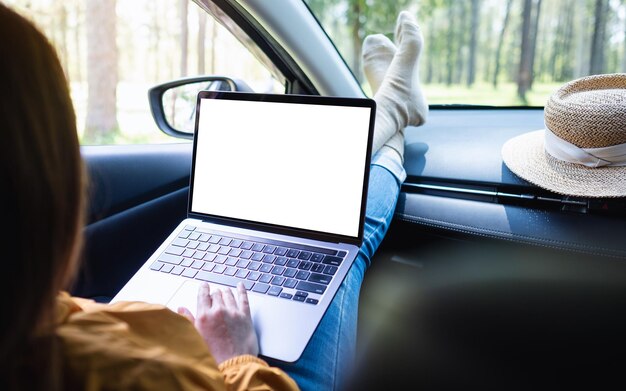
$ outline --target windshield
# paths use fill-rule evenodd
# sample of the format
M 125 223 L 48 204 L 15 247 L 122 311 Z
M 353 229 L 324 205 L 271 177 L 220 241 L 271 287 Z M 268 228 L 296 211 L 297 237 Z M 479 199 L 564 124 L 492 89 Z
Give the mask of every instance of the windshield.
M 404 9 L 415 14 L 422 30 L 425 42 L 419 65 L 420 76 L 429 104 L 446 104 L 512 106 L 543 106 L 551 93 L 565 82 L 591 74 L 626 72 L 626 2 L 618 0 L 413 0 L 305 0 L 334 43 L 366 93 L 370 96 L 370 89 L 363 76 L 360 54 L 363 39 L 369 34 L 382 33 L 392 39 L 396 16 Z

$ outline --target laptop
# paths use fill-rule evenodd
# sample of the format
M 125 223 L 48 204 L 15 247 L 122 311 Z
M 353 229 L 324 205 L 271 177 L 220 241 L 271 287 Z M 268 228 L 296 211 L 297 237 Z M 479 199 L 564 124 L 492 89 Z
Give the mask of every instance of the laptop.
M 371 148 L 376 104 L 372 99 L 210 91 L 201 91 L 197 98 L 188 208 L 188 215 L 111 301 L 140 301 L 163 304 L 175 311 L 182 305 L 195 314 L 197 289 L 202 282 L 208 282 L 212 289 L 233 289 L 241 280 L 248 291 L 253 323 L 259 339 L 260 355 L 284 362 L 296 362 L 301 355 L 358 253 L 363 237 Z

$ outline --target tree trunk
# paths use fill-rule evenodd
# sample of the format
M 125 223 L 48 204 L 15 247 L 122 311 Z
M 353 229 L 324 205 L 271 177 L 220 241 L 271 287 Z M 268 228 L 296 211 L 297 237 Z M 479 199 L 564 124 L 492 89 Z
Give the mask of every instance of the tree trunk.
M 563 50 L 562 42 L 564 34 L 564 31 L 568 22 L 564 16 L 565 14 L 565 8 L 570 8 L 571 6 L 564 2 L 559 9 L 558 19 L 551 50 L 551 52 L 547 66 L 547 72 L 551 75 L 556 76 L 558 72 L 557 70 L 558 66 L 559 60 L 563 54 Z
M 490 28 L 485 35 L 483 32 L 485 38 L 479 41 L 477 49 L 479 58 L 486 60 L 479 62 L 485 65 L 482 68 L 477 66 L 477 77 L 482 79 L 482 81 L 489 83 L 491 82 L 493 69 L 492 68 L 493 64 L 490 60 L 494 57 L 495 48 L 493 44 L 496 40 L 492 35 Z M 480 22 L 482 26 L 494 26 L 494 13 L 489 12 L 485 15 L 480 15 Z M 480 78 L 479 74 L 483 74 Z
M 594 26 L 591 43 L 591 53 L 589 74 L 599 74 L 603 72 L 605 59 L 604 56 L 605 35 L 606 27 L 606 8 L 608 4 L 605 0 L 595 0 Z
M 494 88 L 497 88 L 498 79 L 500 70 L 500 60 L 502 48 L 507 29 L 509 22 L 512 3 L 513 0 L 508 0 L 506 5 L 506 9 L 504 18 L 498 41 L 495 57 L 495 62 L 493 78 L 493 84 Z
M 573 65 L 571 59 L 573 56 L 572 49 L 573 45 L 573 41 L 574 11 L 573 7 L 569 6 L 567 9 L 566 27 L 564 35 L 563 46 L 563 51 L 565 54 L 565 61 L 562 61 L 562 65 L 559 74 L 559 81 L 565 81 L 571 79 L 573 76 Z
M 456 22 L 455 19 L 453 1 L 448 0 L 447 4 L 448 10 L 448 30 L 447 45 L 446 66 L 447 74 L 446 79 L 446 83 L 449 87 L 453 82 L 454 60 L 454 52 L 455 46 L 454 46 L 456 34 L 455 29 Z
M 198 7 L 198 27 L 197 50 L 197 73 L 200 75 L 205 74 L 205 44 L 207 16 L 206 12 L 202 8 Z
M 456 13 L 458 16 L 458 25 L 457 34 L 455 40 L 457 42 L 456 59 L 454 83 L 457 84 L 461 84 L 463 79 L 465 60 L 465 55 L 464 51 L 466 47 L 467 39 L 467 33 L 469 29 L 469 20 L 467 16 L 466 3 L 457 1 L 453 3 L 457 6 Z
M 521 52 L 519 64 L 517 81 L 518 83 L 518 96 L 522 101 L 526 102 L 526 92 L 530 89 L 530 84 L 532 68 L 532 57 L 531 53 L 532 45 L 531 28 L 532 0 L 524 0 L 524 4 L 522 16 L 522 29 L 521 33 L 522 37 L 521 48 Z
M 362 3 L 361 5 L 362 0 L 352 0 L 351 3 L 351 33 L 353 45 L 352 46 L 353 49 L 352 70 L 360 84 L 363 80 L 361 66 L 362 37 L 363 23 L 361 19 L 364 8 Z
M 95 143 L 112 142 L 118 127 L 116 114 L 117 60 L 118 56 L 116 42 L 116 0 L 86 0 L 87 53 L 87 69 L 88 91 L 86 121 L 84 141 L 88 143 Z
M 160 53 L 159 46 L 160 48 L 160 27 L 159 18 L 160 14 L 159 11 L 158 2 L 151 2 L 152 8 L 152 24 L 151 28 L 152 46 L 152 50 L 154 69 L 154 75 L 153 80 L 160 80 L 161 78 L 160 71 L 161 67 L 160 66 L 161 62 Z
M 218 22 L 214 19 L 212 17 L 211 42 L 211 66 L 210 73 L 215 75 L 216 71 L 216 44 L 218 33 Z
M 55 14 L 56 14 L 53 20 L 54 27 L 55 43 L 62 66 L 67 80 L 70 81 L 69 62 L 67 39 L 68 22 L 67 11 L 65 4 L 58 0 L 54 3 Z
M 74 11 L 75 12 L 76 24 L 74 28 L 74 35 L 73 37 L 75 50 L 74 54 L 75 70 L 74 76 L 75 74 L 74 80 L 79 82 L 83 82 L 82 65 L 82 60 L 81 43 L 82 39 L 81 30 L 81 20 L 84 21 L 84 19 L 80 18 L 79 15 L 83 15 L 81 7 L 81 1 L 76 1 Z
M 469 58 L 468 71 L 467 86 L 470 87 L 474 84 L 476 75 L 476 56 L 478 35 L 479 23 L 480 0 L 472 0 L 471 5 L 470 39 L 469 48 Z
M 179 42 L 181 51 L 180 52 L 181 55 L 180 60 L 180 76 L 183 77 L 187 76 L 188 72 L 188 24 L 187 20 L 188 12 L 188 4 L 189 0 L 179 0 L 179 7 L 180 29 L 180 42 Z
M 575 21 L 576 29 L 575 33 L 576 51 L 574 77 L 577 78 L 588 74 L 589 59 L 588 55 L 589 45 L 589 35 L 587 34 L 586 27 L 588 23 L 586 9 L 586 0 L 578 0 L 575 4 L 575 14 L 576 12 Z
M 622 66 L 622 72 L 626 72 L 626 20 L 625 18 L 624 27 L 624 32 L 623 37 L 624 35 L 623 48 L 622 63 L 621 68 Z M 624 3 L 622 4 L 626 5 L 626 0 L 622 2 Z
M 428 23 L 431 41 L 426 47 L 428 55 L 427 60 L 426 74 L 425 83 L 429 84 L 433 82 L 434 62 L 436 57 L 435 44 L 435 16 L 434 11 L 430 16 Z
M 534 11 L 534 19 L 531 31 L 532 41 L 531 39 L 530 62 L 530 70 L 529 89 L 532 89 L 532 85 L 534 80 L 534 66 L 537 49 L 537 38 L 539 30 L 540 11 L 541 9 L 542 0 L 536 0 L 536 5 Z

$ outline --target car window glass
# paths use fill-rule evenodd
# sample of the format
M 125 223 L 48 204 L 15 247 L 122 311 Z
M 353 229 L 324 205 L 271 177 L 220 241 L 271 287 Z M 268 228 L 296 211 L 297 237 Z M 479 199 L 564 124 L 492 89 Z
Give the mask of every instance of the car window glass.
M 370 94 L 370 88 L 364 80 L 360 55 L 362 41 L 368 34 L 383 33 L 393 40 L 395 21 L 399 11 L 407 10 L 415 14 L 424 36 L 424 45 L 420 61 L 420 77 L 430 104 L 448 104 L 514 106 L 543 106 L 550 94 L 565 82 L 586 75 L 626 71 L 626 2 L 609 0 L 396 0 L 304 0 L 334 42 L 366 93 Z
M 69 82 L 76 113 L 79 136 L 83 145 L 165 143 L 190 141 L 169 136 L 158 130 L 150 112 L 147 91 L 151 86 L 183 77 L 199 75 L 219 75 L 243 80 L 257 92 L 285 93 L 284 77 L 273 67 L 268 70 L 267 63 L 258 60 L 260 51 L 249 51 L 253 44 L 248 38 L 245 46 L 222 25 L 233 21 L 218 21 L 191 0 L 7 0 L 6 4 L 35 22 L 56 48 Z

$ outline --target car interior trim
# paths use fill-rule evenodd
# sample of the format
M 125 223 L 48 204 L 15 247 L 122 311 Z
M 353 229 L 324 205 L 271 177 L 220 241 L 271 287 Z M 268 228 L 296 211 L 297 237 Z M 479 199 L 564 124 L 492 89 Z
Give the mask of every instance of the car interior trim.
M 564 250 L 570 250 L 626 258 L 626 243 L 618 238 L 626 237 L 626 228 L 621 219 L 598 214 L 569 213 L 560 209 L 555 211 L 522 206 L 491 203 L 478 200 L 444 197 L 437 195 L 402 192 L 396 210 L 396 218 L 406 222 L 434 227 L 476 236 L 483 236 L 529 244 L 547 246 Z
M 302 0 L 281 0 L 281 13 L 276 13 L 274 3 L 266 0 L 241 0 L 235 1 L 229 0 L 235 6 L 244 8 L 254 21 L 258 21 L 271 39 L 274 46 L 282 48 L 281 56 L 284 61 L 288 59 L 293 60 L 310 80 L 319 94 L 323 95 L 353 97 L 366 97 L 351 71 L 316 19 Z M 298 34 L 292 34 L 294 30 L 298 30 Z
M 244 9 L 238 2 L 226 0 L 193 0 L 202 8 L 217 19 L 227 29 L 249 50 L 258 57 L 267 57 L 269 61 L 260 60 L 262 63 L 271 68 L 276 67 L 285 78 L 285 93 L 318 94 L 314 85 L 298 65 L 278 43 L 264 30 L 263 26 Z M 215 6 L 230 18 L 233 23 L 225 23 L 216 11 Z M 250 39 L 255 45 L 249 44 Z M 293 84 L 296 79 L 299 83 Z

